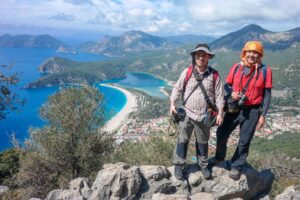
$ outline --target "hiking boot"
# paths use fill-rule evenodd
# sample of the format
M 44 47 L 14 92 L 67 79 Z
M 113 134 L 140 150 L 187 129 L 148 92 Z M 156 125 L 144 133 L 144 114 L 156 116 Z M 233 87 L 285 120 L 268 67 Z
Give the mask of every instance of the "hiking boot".
M 174 175 L 176 179 L 181 180 L 183 179 L 183 169 L 182 165 L 178 164 L 175 164 L 175 166 Z
M 229 177 L 233 179 L 234 180 L 239 180 L 241 175 L 241 171 L 237 169 L 232 168 L 229 174 Z
M 223 163 L 223 160 L 219 160 L 215 157 L 213 157 L 208 160 L 208 164 L 211 168 L 212 167 L 216 165 L 219 165 L 222 161 Z
M 209 169 L 207 168 L 209 167 L 204 167 L 200 169 L 202 170 L 201 171 L 203 175 L 203 176 L 205 179 L 209 179 L 211 175 L 211 173 Z

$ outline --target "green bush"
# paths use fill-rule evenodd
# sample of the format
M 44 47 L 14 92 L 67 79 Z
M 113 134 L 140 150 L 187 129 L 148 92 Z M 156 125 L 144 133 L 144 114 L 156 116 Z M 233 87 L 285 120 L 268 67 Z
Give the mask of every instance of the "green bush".
M 11 186 L 10 182 L 11 182 L 12 177 L 17 173 L 19 166 L 19 154 L 17 150 L 13 148 L 4 151 L 0 153 L 0 184 Z
M 114 153 L 111 157 L 111 162 L 123 162 L 127 163 L 131 165 L 160 165 L 171 166 L 172 164 L 174 148 L 174 142 L 171 140 L 166 140 L 161 137 L 157 136 L 152 136 L 146 141 L 142 142 L 138 142 L 126 141 L 118 147 Z
M 47 121 L 47 125 L 41 128 L 35 128 L 30 130 L 30 140 L 25 142 L 26 145 L 20 159 L 20 167 L 18 175 L 19 184 L 22 189 L 22 195 L 28 197 L 37 197 L 42 198 L 52 189 L 66 186 L 69 181 L 80 176 L 89 177 L 96 173 L 106 161 L 106 157 L 113 151 L 113 141 L 109 135 L 105 135 L 99 131 L 99 125 L 103 124 L 104 115 L 102 101 L 102 96 L 97 89 L 89 86 L 83 86 L 74 88 L 67 88 L 49 97 L 48 101 L 41 108 L 41 116 Z

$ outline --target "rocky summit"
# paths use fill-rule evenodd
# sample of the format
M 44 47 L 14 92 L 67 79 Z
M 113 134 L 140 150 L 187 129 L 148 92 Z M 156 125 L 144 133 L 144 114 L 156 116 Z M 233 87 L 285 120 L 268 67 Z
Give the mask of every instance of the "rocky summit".
M 207 180 L 203 177 L 196 164 L 187 165 L 184 171 L 185 180 L 181 181 L 177 180 L 173 175 L 174 167 L 156 166 L 130 166 L 125 163 L 117 163 L 115 164 L 105 164 L 98 174 L 94 181 L 91 185 L 87 178 L 78 178 L 70 182 L 68 189 L 60 189 L 51 191 L 47 196 L 46 200 L 84 199 L 93 200 L 129 199 L 162 200 L 172 199 L 181 200 L 194 199 L 192 200 L 227 199 L 270 199 L 267 195 L 271 187 L 273 179 L 273 175 L 270 170 L 266 170 L 259 172 L 254 169 L 250 166 L 245 167 L 240 180 L 235 181 L 228 177 L 229 172 L 225 166 L 212 167 L 212 178 Z

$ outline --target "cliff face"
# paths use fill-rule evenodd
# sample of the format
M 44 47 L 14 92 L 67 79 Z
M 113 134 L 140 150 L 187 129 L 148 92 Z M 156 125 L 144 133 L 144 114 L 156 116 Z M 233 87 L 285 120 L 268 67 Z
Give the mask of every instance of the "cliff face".
M 90 187 L 87 178 L 78 178 L 70 182 L 69 190 L 54 190 L 49 193 L 46 200 L 71 199 L 85 199 L 94 200 L 99 199 L 103 200 L 116 199 L 145 199 L 160 200 L 175 199 L 179 200 L 187 199 L 204 200 L 215 199 L 252 199 L 265 197 L 271 186 L 273 179 L 272 173 L 268 170 L 258 172 L 250 166 L 244 168 L 241 178 L 237 182 L 228 177 L 229 171 L 222 166 L 212 168 L 212 178 L 208 180 L 204 179 L 196 165 L 187 165 L 185 171 L 185 181 L 176 180 L 173 175 L 174 167 L 167 168 L 163 166 L 130 166 L 124 163 L 118 163 L 114 164 L 108 164 L 104 165 L 103 169 L 99 171 L 98 176 Z
M 62 62 L 60 61 L 65 59 L 61 58 L 59 58 L 51 57 L 45 61 L 38 67 L 38 71 L 41 73 L 47 73 L 51 74 L 55 73 L 62 72 L 67 69 L 70 68 Z

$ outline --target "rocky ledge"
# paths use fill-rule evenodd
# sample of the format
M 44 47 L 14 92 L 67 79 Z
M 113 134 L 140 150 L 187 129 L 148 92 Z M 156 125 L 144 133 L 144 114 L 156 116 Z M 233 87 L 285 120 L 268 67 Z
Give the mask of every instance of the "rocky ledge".
M 47 196 L 46 200 L 62 200 L 69 199 L 86 200 L 84 199 L 93 200 L 127 199 L 168 200 L 166 199 L 185 200 L 190 199 L 199 200 L 203 199 L 207 200 L 220 199 L 269 199 L 268 194 L 272 184 L 273 179 L 273 175 L 270 170 L 257 171 L 250 166 L 245 167 L 242 173 L 240 180 L 235 181 L 228 177 L 229 172 L 225 166 L 213 167 L 211 179 L 207 180 L 204 178 L 196 165 L 187 165 L 184 172 L 185 180 L 181 181 L 177 180 L 173 175 L 174 167 L 156 166 L 130 166 L 125 163 L 118 163 L 114 164 L 108 164 L 104 165 L 102 171 L 101 169 L 91 187 L 87 178 L 78 178 L 70 182 L 69 189 L 60 189 L 51 191 Z

